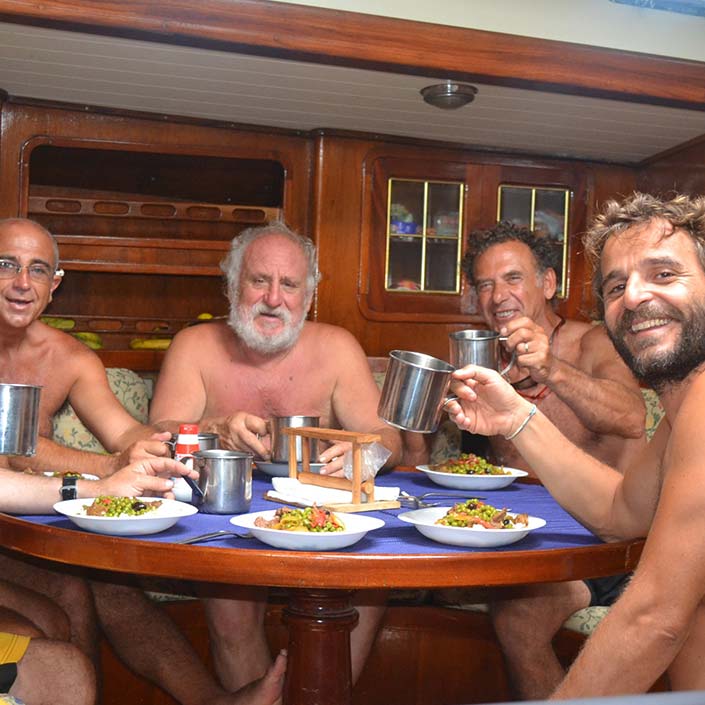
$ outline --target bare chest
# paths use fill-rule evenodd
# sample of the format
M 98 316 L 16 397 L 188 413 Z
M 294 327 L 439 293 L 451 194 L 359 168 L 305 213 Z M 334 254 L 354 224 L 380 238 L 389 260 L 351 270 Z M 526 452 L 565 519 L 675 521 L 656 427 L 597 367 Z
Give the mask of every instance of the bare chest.
M 267 369 L 254 367 L 232 362 L 218 369 L 208 372 L 205 382 L 207 401 L 205 416 L 221 416 L 241 410 L 265 418 L 273 416 L 296 415 L 310 415 L 320 417 L 322 426 L 333 422 L 331 400 L 336 381 L 333 371 L 325 364 L 295 358 Z

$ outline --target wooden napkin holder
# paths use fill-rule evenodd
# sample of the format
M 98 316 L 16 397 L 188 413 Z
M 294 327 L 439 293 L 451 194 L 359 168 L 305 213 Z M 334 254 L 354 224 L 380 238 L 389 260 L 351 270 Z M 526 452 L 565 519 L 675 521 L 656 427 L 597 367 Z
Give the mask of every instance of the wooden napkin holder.
M 395 508 L 400 508 L 400 503 L 396 500 L 374 500 L 374 477 L 362 482 L 362 444 L 382 441 L 380 435 L 361 433 L 340 430 L 310 427 L 282 428 L 282 433 L 289 436 L 289 477 L 297 479 L 302 483 L 349 491 L 352 495 L 352 503 L 332 503 L 324 506 L 330 510 L 350 513 Z M 310 444 L 302 443 L 301 472 L 297 468 L 296 437 L 317 439 L 327 441 L 343 441 L 352 443 L 352 479 L 325 476 L 310 471 Z M 366 500 L 362 502 L 363 494 Z

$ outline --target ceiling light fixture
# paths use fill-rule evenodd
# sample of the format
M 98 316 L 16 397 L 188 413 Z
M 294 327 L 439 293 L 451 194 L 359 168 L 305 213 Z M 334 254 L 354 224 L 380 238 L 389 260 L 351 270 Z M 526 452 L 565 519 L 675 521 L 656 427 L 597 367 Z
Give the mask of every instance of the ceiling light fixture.
M 473 101 L 478 90 L 475 86 L 468 84 L 449 82 L 432 85 L 422 88 L 420 92 L 425 102 L 442 109 L 457 109 Z

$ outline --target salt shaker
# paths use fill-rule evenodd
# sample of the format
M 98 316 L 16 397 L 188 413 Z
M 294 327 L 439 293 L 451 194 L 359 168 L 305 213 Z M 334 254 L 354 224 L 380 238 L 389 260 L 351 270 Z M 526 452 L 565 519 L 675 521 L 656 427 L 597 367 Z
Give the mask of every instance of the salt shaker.
M 179 430 L 175 446 L 174 459 L 182 462 L 188 467 L 193 469 L 193 453 L 199 450 L 198 424 L 180 424 Z M 192 498 L 192 491 L 189 485 L 182 477 L 177 478 L 173 478 L 174 482 L 173 492 L 177 500 L 186 502 L 190 502 Z

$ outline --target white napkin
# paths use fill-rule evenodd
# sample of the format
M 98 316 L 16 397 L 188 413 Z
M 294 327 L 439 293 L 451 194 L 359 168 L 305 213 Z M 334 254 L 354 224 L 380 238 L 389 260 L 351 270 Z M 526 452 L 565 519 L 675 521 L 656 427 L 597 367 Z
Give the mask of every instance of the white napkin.
M 272 483 L 275 490 L 270 490 L 267 495 L 285 502 L 301 504 L 308 506 L 315 504 L 319 505 L 352 502 L 352 492 L 348 491 L 314 485 L 304 484 L 297 479 L 289 477 L 272 477 Z M 374 494 L 376 500 L 396 500 L 401 489 L 397 487 L 376 487 Z M 362 501 L 366 499 L 363 492 Z

